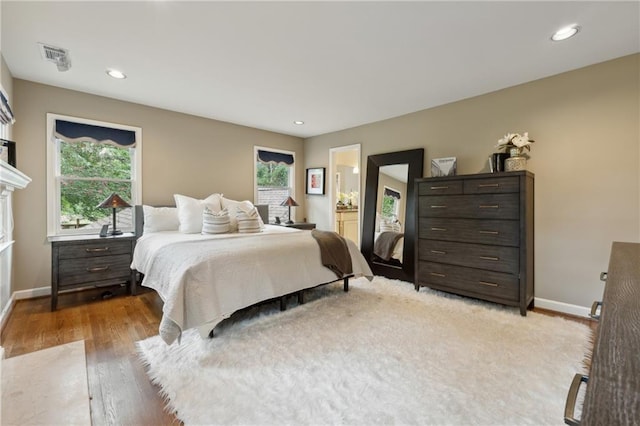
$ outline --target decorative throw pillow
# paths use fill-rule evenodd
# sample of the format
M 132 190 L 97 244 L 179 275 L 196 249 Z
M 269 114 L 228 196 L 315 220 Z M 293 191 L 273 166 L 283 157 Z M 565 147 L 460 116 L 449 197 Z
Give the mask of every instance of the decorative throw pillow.
M 229 211 L 230 223 L 231 232 L 238 232 L 238 223 L 237 216 L 240 211 L 248 212 L 256 208 L 251 202 L 247 200 L 241 201 L 232 200 L 221 196 L 221 206 Z M 264 227 L 264 223 L 262 219 L 258 213 L 258 219 L 261 229 L 265 228 Z
M 380 222 L 380 232 L 401 232 L 401 226 L 399 222 L 400 221 L 398 221 L 392 217 L 383 217 Z
M 257 209 L 254 207 L 248 211 L 239 210 L 237 214 L 238 232 L 241 233 L 252 233 L 261 232 L 262 228 L 261 228 L 259 219 L 260 217 Z
M 225 208 L 219 212 L 214 212 L 205 206 L 203 213 L 202 234 L 215 234 L 228 233 L 230 230 L 230 221 L 228 212 Z
M 221 209 L 221 194 L 215 193 L 203 200 L 196 199 L 186 196 L 178 194 L 174 194 L 174 199 L 175 199 L 178 212 L 179 224 L 179 231 L 183 233 L 200 233 L 202 229 L 203 212 L 206 205 L 212 212 L 219 212 Z
M 146 205 L 143 205 L 143 210 L 144 222 L 143 233 L 147 233 L 165 231 L 177 231 L 179 228 L 179 221 L 177 208 L 171 207 L 161 207 L 159 208 Z

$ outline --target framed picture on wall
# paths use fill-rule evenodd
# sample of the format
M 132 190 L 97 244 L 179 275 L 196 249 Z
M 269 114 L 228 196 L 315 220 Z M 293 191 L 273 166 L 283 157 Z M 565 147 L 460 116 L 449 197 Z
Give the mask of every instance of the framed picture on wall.
M 2 160 L 14 167 L 16 167 L 16 153 L 15 142 L 3 139 L 0 139 L 0 160 Z
M 313 195 L 325 195 L 325 168 L 310 168 L 306 170 L 306 194 Z

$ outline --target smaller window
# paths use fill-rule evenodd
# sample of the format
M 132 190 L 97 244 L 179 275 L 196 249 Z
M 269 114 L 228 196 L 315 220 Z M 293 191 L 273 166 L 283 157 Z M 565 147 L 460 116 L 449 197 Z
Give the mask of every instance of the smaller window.
M 265 204 L 269 206 L 269 222 L 274 222 L 276 216 L 284 220 L 288 220 L 289 207 L 279 205 L 290 196 L 295 199 L 294 183 L 295 169 L 295 153 L 288 151 L 279 150 L 268 148 L 254 147 L 255 171 L 255 204 Z M 290 210 L 291 212 L 295 222 L 295 208 Z
M 399 202 L 401 198 L 400 192 L 394 189 L 384 186 L 383 196 L 382 203 L 382 215 L 385 217 L 395 217 L 397 218 L 399 210 Z

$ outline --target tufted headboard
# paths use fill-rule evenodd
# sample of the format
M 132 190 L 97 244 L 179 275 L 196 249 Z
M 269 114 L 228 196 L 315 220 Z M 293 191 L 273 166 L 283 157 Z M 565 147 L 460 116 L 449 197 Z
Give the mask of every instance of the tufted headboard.
M 144 225 L 144 214 L 142 205 L 134 205 L 135 234 L 136 238 L 138 238 L 143 235 Z M 269 205 L 255 205 L 264 223 L 269 223 Z M 153 206 L 156 207 L 176 207 L 174 206 Z

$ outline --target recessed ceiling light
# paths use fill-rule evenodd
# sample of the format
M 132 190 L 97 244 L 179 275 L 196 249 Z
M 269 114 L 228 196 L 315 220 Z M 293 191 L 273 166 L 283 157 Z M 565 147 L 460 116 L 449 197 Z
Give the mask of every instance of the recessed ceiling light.
M 122 72 L 118 70 L 112 69 L 108 69 L 106 72 L 108 75 L 114 78 L 119 79 L 125 79 L 126 77 L 126 75 Z
M 565 40 L 575 35 L 580 29 L 580 27 L 576 25 L 573 25 L 562 28 L 555 33 L 552 35 L 551 40 L 556 41 L 560 41 Z
M 304 125 L 304 121 L 299 120 L 297 120 L 293 122 L 295 125 Z

